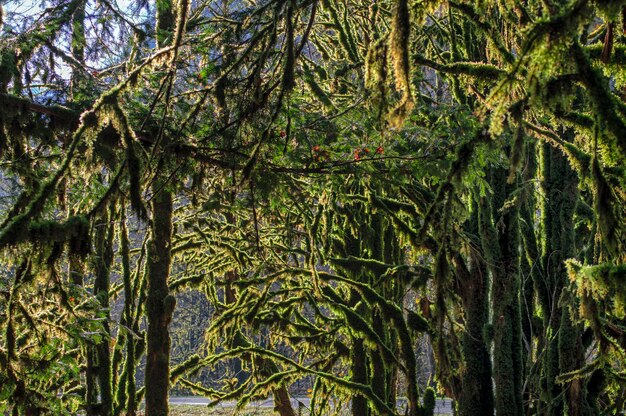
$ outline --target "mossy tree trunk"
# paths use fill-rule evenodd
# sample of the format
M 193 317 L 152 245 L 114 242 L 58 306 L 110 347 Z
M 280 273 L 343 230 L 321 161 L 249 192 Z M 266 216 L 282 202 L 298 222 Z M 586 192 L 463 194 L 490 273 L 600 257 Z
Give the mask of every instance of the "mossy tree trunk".
M 384 356 L 391 350 L 404 364 L 403 372 L 406 378 L 406 396 L 408 400 L 407 414 L 416 416 L 425 412 L 419 401 L 419 389 L 417 383 L 417 362 L 415 357 L 413 332 L 409 332 L 405 316 L 399 311 L 395 315 L 382 307 L 367 301 L 359 290 L 352 289 L 344 305 L 364 321 L 357 325 L 368 325 L 367 331 L 377 335 L 376 346 L 369 343 L 358 333 L 351 336 L 349 362 L 351 381 L 370 387 L 373 394 L 390 408 L 395 408 L 397 391 L 395 384 L 400 366 L 390 363 Z M 331 248 L 332 266 L 350 280 L 365 286 L 385 299 L 398 305 L 402 305 L 404 296 L 408 290 L 402 276 L 386 277 L 378 265 L 395 265 L 404 263 L 404 253 L 392 224 L 383 214 L 372 209 L 371 205 L 357 198 L 341 206 L 334 205 L 333 220 L 344 233 L 341 239 L 335 240 Z M 366 416 L 379 413 L 370 399 L 354 393 L 351 400 L 351 415 Z M 364 184 L 356 180 L 350 184 L 356 196 L 364 192 Z M 369 191 L 378 195 L 385 194 L 381 185 L 374 183 Z M 350 319 L 346 314 L 346 320 L 351 326 Z
M 390 369 L 384 362 L 381 353 L 374 349 L 371 353 L 371 383 L 374 394 L 384 400 L 393 408 L 396 402 L 390 403 L 389 393 L 392 389 L 389 383 Z M 386 257 L 385 248 L 387 241 L 385 241 L 385 231 L 380 214 L 372 216 L 372 228 L 374 235 L 372 239 L 372 257 L 390 263 L 394 261 L 389 254 Z M 381 311 L 377 309 L 373 309 L 371 318 L 372 320 L 372 328 L 379 336 L 383 342 L 389 345 L 391 328 L 386 328 Z M 371 285 L 376 282 L 370 280 Z
M 94 369 L 98 385 L 99 402 L 94 413 L 103 416 L 110 416 L 113 410 L 111 360 L 109 343 L 111 336 L 109 325 L 110 316 L 109 309 L 110 271 L 113 259 L 113 242 L 114 228 L 109 214 L 105 213 L 95 224 L 95 242 L 96 246 L 94 264 L 94 293 L 101 310 L 104 314 L 102 323 L 103 339 L 95 346 L 91 352 L 95 361 Z
M 584 401 L 586 389 L 582 379 L 577 379 L 565 384 L 558 383 L 557 376 L 581 368 L 584 364 L 584 351 L 582 345 L 581 330 L 572 320 L 569 309 L 561 304 L 562 298 L 567 296 L 566 286 L 567 272 L 564 261 L 575 257 L 574 232 L 574 215 L 578 199 L 578 178 L 561 151 L 545 144 L 542 149 L 542 185 L 545 201 L 542 207 L 543 249 L 543 284 L 539 284 L 539 298 L 546 330 L 546 350 L 541 381 L 542 393 L 541 400 L 547 409 L 542 413 L 547 416 L 584 414 Z M 566 140 L 572 140 L 571 134 L 566 133 Z
M 120 320 L 120 330 L 126 331 L 125 337 L 117 339 L 124 342 L 124 346 L 118 346 L 125 349 L 125 357 L 117 386 L 116 402 L 114 415 L 120 415 L 124 409 L 126 416 L 135 416 L 137 409 L 137 403 L 135 379 L 136 373 L 136 366 L 138 358 L 138 350 L 137 346 L 138 342 L 135 337 L 139 330 L 134 312 L 136 307 L 136 289 L 133 284 L 133 277 L 131 273 L 130 254 L 130 242 L 126 225 L 126 218 L 123 208 L 120 219 L 121 225 L 119 230 L 120 252 L 124 290 L 124 309 L 123 314 Z M 141 269 L 141 262 L 137 262 L 137 273 L 135 277 L 138 277 Z M 139 286 L 139 282 L 134 282 L 136 286 Z
M 489 173 L 494 195 L 491 201 L 483 200 L 481 204 L 480 221 L 482 244 L 486 259 L 489 263 L 492 278 L 493 372 L 495 387 L 495 410 L 498 415 L 522 416 L 523 412 L 522 394 L 523 376 L 520 305 L 519 297 L 520 289 L 519 266 L 519 230 L 517 206 L 504 207 L 505 203 L 514 189 L 514 185 L 505 183 L 509 172 L 503 169 L 493 169 Z
M 171 339 L 169 333 L 169 328 L 176 301 L 169 291 L 168 281 L 170 272 L 171 261 L 173 198 L 166 165 L 162 160 L 156 166 L 156 176 L 152 184 L 151 215 L 150 228 L 151 238 L 148 244 L 146 314 L 148 322 L 147 335 L 147 352 L 145 376 L 145 386 L 146 416 L 168 416 L 169 371 Z M 172 36 L 175 26 L 175 3 L 171 0 L 157 0 L 156 5 L 156 33 L 157 47 L 162 47 L 172 43 Z M 160 131 L 160 137 L 157 137 L 155 153 L 158 157 L 160 152 L 165 153 L 170 139 Z M 166 100 L 170 98 L 168 93 Z
M 541 294 L 544 283 L 543 279 L 544 275 L 540 245 L 541 230 L 536 228 L 538 203 L 539 198 L 535 196 L 534 188 L 530 188 L 523 191 L 522 202 L 520 206 L 520 233 L 522 240 L 522 252 L 520 256 L 520 272 L 523 279 L 522 283 L 521 304 L 523 344 L 523 355 L 526 378 L 526 386 L 523 399 L 527 404 L 526 409 L 528 415 L 533 413 L 537 404 L 536 400 L 540 382 L 536 369 L 537 360 L 545 344 L 543 324 L 536 314 L 541 307 Z M 537 162 L 538 150 L 537 144 L 528 142 L 526 146 L 527 161 L 524 171 L 524 182 L 529 183 L 537 178 L 538 168 Z
M 161 182 L 157 181 L 153 187 L 155 193 L 152 199 L 151 239 L 148 248 L 147 270 L 148 288 L 146 303 L 146 314 L 148 319 L 147 340 L 147 357 L 145 379 L 146 416 L 167 416 L 168 411 L 169 368 L 170 354 L 170 337 L 168 327 L 170 323 L 175 304 L 175 297 L 169 294 L 168 279 L 170 271 L 171 257 L 172 217 L 172 192 L 160 188 Z
M 350 354 L 351 370 L 351 381 L 365 385 L 369 385 L 368 374 L 369 376 L 367 354 L 363 339 L 357 338 L 353 338 Z M 351 408 L 352 416 L 368 416 L 371 414 L 368 404 L 368 400 L 364 397 L 360 395 L 354 395 L 351 404 Z M 355 296 L 359 295 L 353 292 L 353 301 Z
M 481 253 L 475 252 L 474 248 L 470 246 L 467 260 L 458 254 L 454 259 L 455 268 L 460 288 L 460 296 L 464 311 L 465 327 L 461 340 L 461 349 L 463 356 L 463 371 L 461 375 L 461 391 L 458 398 L 458 412 L 460 416 L 473 416 L 494 415 L 494 405 L 491 356 L 484 332 L 489 322 L 489 278 L 487 268 Z M 478 206 L 474 203 L 469 225 L 469 232 L 474 235 L 478 235 Z

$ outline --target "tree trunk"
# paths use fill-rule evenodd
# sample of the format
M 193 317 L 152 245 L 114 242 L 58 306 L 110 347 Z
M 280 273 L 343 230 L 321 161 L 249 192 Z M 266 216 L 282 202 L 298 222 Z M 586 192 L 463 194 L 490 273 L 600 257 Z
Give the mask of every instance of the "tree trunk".
M 152 187 L 153 194 L 151 202 L 151 238 L 148 245 L 146 314 L 148 322 L 147 337 L 147 351 L 145 377 L 145 388 L 146 416 L 168 416 L 169 367 L 171 342 L 168 328 L 171 321 L 176 301 L 175 297 L 169 294 L 168 281 L 171 263 L 171 255 L 173 196 L 168 187 L 167 165 L 162 163 L 156 163 L 157 172 Z M 157 47 L 163 47 L 172 43 L 172 36 L 175 26 L 175 3 L 171 0 L 156 0 L 156 35 Z M 155 153 L 165 150 L 170 139 L 166 136 L 162 136 Z
M 569 415 L 581 415 L 585 406 L 586 387 L 583 379 L 577 379 L 565 384 L 558 383 L 557 376 L 581 368 L 585 364 L 581 336 L 581 329 L 573 323 L 568 308 L 560 306 L 561 298 L 567 295 L 566 287 L 567 273 L 564 261 L 575 256 L 574 233 L 574 223 L 573 218 L 578 198 L 578 178 L 576 173 L 571 169 L 565 155 L 559 150 L 544 144 L 542 155 L 542 168 L 544 199 L 542 224 L 544 233 L 543 248 L 543 264 L 545 285 L 542 289 L 540 300 L 544 316 L 544 325 L 551 336 L 547 341 L 547 350 L 544 362 L 544 373 L 542 381 L 543 392 L 542 399 L 547 409 L 544 414 L 548 416 L 559 416 L 565 413 Z M 571 140 L 571 133 L 567 132 L 564 140 Z
M 171 321 L 175 303 L 175 297 L 169 294 L 168 280 L 171 261 L 172 213 L 172 196 L 171 192 L 160 186 L 161 181 L 155 181 L 153 188 L 151 230 L 152 236 L 149 243 L 147 264 L 148 272 L 148 288 L 146 303 L 146 312 L 148 321 L 147 340 L 147 357 L 145 377 L 146 416 L 167 416 L 168 410 L 170 339 L 168 327 Z
M 104 416 L 111 416 L 113 408 L 111 369 L 111 358 L 109 342 L 110 336 L 110 330 L 108 322 L 110 318 L 108 311 L 109 307 L 110 270 L 113 259 L 113 226 L 108 215 L 104 214 L 100 220 L 96 222 L 96 256 L 94 264 L 94 272 L 95 276 L 94 285 L 94 294 L 100 306 L 101 310 L 107 311 L 105 318 L 102 324 L 104 333 L 103 339 L 94 348 L 92 354 L 96 361 L 96 377 L 98 382 L 99 400 L 98 410 L 97 414 Z
M 461 391 L 458 398 L 458 415 L 463 416 L 485 416 L 494 414 L 494 405 L 491 358 L 488 345 L 483 334 L 484 328 L 489 322 L 489 281 L 488 272 L 485 262 L 479 258 L 482 254 L 470 251 L 467 260 L 458 255 L 454 259 L 456 274 L 459 281 L 461 299 L 465 314 L 465 330 L 462 335 L 461 344 L 465 370 L 461 375 Z M 472 215 L 469 222 L 469 233 L 478 235 L 478 206 L 474 203 L 472 207 Z
M 117 386 L 116 405 L 114 414 L 119 415 L 124 409 L 126 416 L 135 416 L 137 408 L 135 378 L 136 372 L 137 350 L 136 346 L 137 342 L 133 334 L 128 333 L 128 331 L 138 332 L 135 327 L 134 310 L 136 306 L 135 293 L 132 282 L 130 259 L 130 245 L 126 223 L 126 218 L 122 209 L 120 232 L 119 231 L 120 249 L 120 254 L 122 265 L 122 271 L 124 290 L 124 311 L 120 321 L 121 326 L 120 330 L 127 331 L 124 337 L 117 339 L 124 342 L 125 352 L 125 359 L 122 365 L 122 369 Z M 141 267 L 138 263 L 137 268 Z
M 482 202 L 480 224 L 483 250 L 489 263 L 492 277 L 493 345 L 493 373 L 495 385 L 495 408 L 497 416 L 523 416 L 522 389 L 523 369 L 522 358 L 520 305 L 519 300 L 520 287 L 518 254 L 520 250 L 519 242 L 518 207 L 506 207 L 502 213 L 498 212 L 514 190 L 513 186 L 506 183 L 507 171 L 503 169 L 495 169 L 490 172 L 494 194 L 492 205 Z
M 368 384 L 367 376 L 368 372 L 367 365 L 367 357 L 363 339 L 355 339 L 354 338 L 350 356 L 352 375 L 351 381 L 366 385 Z M 366 398 L 360 395 L 355 395 L 352 399 L 352 416 L 369 416 L 369 411 L 368 402 Z

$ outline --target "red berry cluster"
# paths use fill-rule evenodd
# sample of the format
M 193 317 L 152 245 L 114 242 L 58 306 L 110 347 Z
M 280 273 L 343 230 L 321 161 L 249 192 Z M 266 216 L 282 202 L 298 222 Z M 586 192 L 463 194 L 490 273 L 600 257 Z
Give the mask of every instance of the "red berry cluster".
M 328 161 L 330 157 L 330 152 L 321 148 L 319 145 L 315 145 L 312 149 L 313 155 L 314 160 L 317 162 L 324 161 Z
M 366 147 L 362 147 L 364 148 L 356 148 L 354 151 L 354 160 L 358 161 L 359 160 L 363 157 L 371 153 L 370 149 Z M 376 148 L 375 153 L 376 154 L 382 155 L 384 152 L 384 150 L 382 146 L 380 146 Z

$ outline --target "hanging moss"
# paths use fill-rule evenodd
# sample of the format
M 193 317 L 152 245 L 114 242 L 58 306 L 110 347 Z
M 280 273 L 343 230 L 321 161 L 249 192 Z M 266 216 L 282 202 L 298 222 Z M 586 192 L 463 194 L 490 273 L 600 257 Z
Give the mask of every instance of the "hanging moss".
M 0 51 L 0 93 L 7 93 L 9 84 L 14 77 L 19 76 L 19 73 L 16 64 L 17 56 L 14 50 L 2 48 Z
M 590 297 L 597 302 L 605 302 L 610 305 L 609 309 L 613 315 L 619 318 L 624 318 L 626 315 L 626 290 L 623 289 L 626 281 L 626 266 L 622 265 L 604 264 L 593 266 L 584 266 L 574 261 L 567 262 L 570 280 L 575 286 L 579 298 L 583 299 Z M 580 308 L 581 315 L 591 321 L 595 318 L 592 313 L 593 309 L 589 310 L 584 303 L 581 303 Z
M 147 211 L 145 207 L 141 193 L 141 181 L 142 169 L 141 162 L 135 150 L 135 144 L 134 135 L 130 127 L 125 113 L 115 104 L 113 111 L 115 118 L 114 128 L 115 126 L 122 136 L 125 145 L 127 170 L 129 175 L 130 200 L 132 208 L 141 220 L 147 220 Z
M 314 76 L 310 69 L 307 65 L 303 63 L 304 71 L 304 80 L 310 91 L 323 105 L 327 109 L 332 109 L 333 105 L 328 95 L 322 88 L 315 80 Z
M 593 181 L 594 199 L 593 206 L 603 240 L 602 240 L 611 256 L 617 258 L 621 255 L 621 239 L 620 237 L 621 223 L 616 212 L 616 204 L 618 204 L 612 190 L 607 181 L 601 169 L 597 158 L 593 158 L 591 165 L 591 176 Z
M 334 29 L 336 29 L 339 35 L 340 42 L 343 47 L 346 54 L 352 62 L 359 62 L 359 59 L 356 46 L 348 33 L 349 27 L 341 19 L 335 6 L 328 0 L 322 0 L 322 4 L 324 9 L 329 12 L 332 20 Z
M 345 318 L 350 329 L 361 336 L 373 346 L 381 351 L 383 357 L 387 363 L 399 363 L 398 357 L 397 359 L 394 353 L 388 348 L 378 334 L 369 324 L 365 319 L 360 316 L 358 312 L 345 305 L 343 300 L 330 287 L 326 286 L 322 290 L 324 294 L 333 300 L 335 307 L 341 311 Z
M 174 7 L 174 2 L 170 0 L 158 0 L 156 3 L 156 31 L 157 47 L 163 47 L 173 41 L 173 31 L 175 27 L 175 19 L 176 19 Z
M 525 136 L 523 127 L 520 125 L 516 130 L 510 156 L 509 159 L 510 163 L 509 174 L 507 180 L 508 183 L 511 184 L 515 181 L 516 176 L 516 172 L 520 167 L 524 153 Z
M 83 216 L 73 216 L 62 222 L 51 220 L 33 221 L 26 224 L 24 228 L 18 228 L 14 230 L 16 234 L 10 234 L 6 235 L 4 240 L 5 244 L 15 245 L 24 242 L 32 242 L 40 244 L 48 244 L 58 242 L 68 244 L 71 253 L 82 256 L 89 254 L 91 246 L 89 232 L 89 221 Z
M 621 160 L 621 155 L 626 154 L 626 123 L 623 118 L 618 112 L 616 108 L 615 99 L 609 90 L 604 78 L 598 70 L 591 65 L 588 58 L 579 43 L 572 46 L 572 55 L 578 68 L 580 80 L 587 88 L 596 113 L 605 124 L 610 135 L 603 135 L 599 138 L 604 142 L 611 151 L 611 157 L 616 157 Z

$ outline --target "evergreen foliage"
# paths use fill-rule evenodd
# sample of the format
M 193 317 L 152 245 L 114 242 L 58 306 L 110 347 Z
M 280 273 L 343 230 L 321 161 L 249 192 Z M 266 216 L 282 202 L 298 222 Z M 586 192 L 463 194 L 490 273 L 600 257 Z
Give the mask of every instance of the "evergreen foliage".
M 0 35 L 0 388 L 0 413 L 16 415 L 63 414 L 136 415 L 145 399 L 147 416 L 168 415 L 168 394 L 183 391 L 209 397 L 213 404 L 236 399 L 238 411 L 256 399 L 272 397 L 275 411 L 282 416 L 297 414 L 289 399 L 310 387 L 310 414 L 338 414 L 343 404 L 354 415 L 434 415 L 437 393 L 454 399 L 458 415 L 614 415 L 626 410 L 624 247 L 626 131 L 625 14 L 624 1 L 349 1 L 321 0 L 212 1 L 162 0 L 118 4 L 107 0 L 49 0 L 24 11 L 15 1 L 7 3 Z

